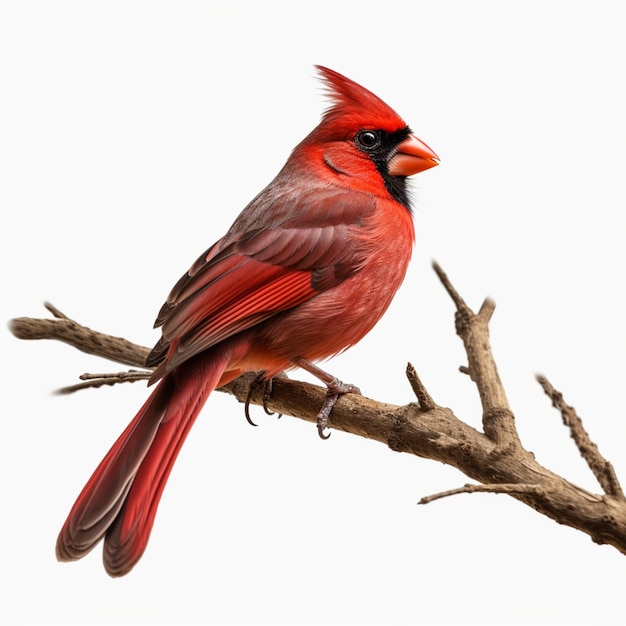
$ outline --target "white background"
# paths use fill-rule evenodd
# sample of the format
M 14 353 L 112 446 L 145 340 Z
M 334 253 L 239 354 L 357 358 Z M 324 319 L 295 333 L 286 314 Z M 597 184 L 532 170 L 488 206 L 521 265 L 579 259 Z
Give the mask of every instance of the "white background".
M 429 266 L 436 258 L 474 308 L 488 295 L 497 301 L 491 340 L 524 444 L 548 467 L 594 493 L 599 489 L 533 375 L 544 372 L 576 408 L 595 441 L 626 481 L 625 428 L 624 234 L 626 118 L 624 25 L 617 13 L 620 2 L 425 3 L 405 2 L 226 3 L 150 2 L 4 2 L 1 19 L 2 99 L 2 318 L 44 315 L 44 299 L 91 327 L 151 346 L 158 338 L 151 324 L 169 289 L 201 251 L 222 235 L 238 212 L 279 170 L 294 145 L 316 124 L 325 105 L 312 66 L 320 62 L 348 75 L 384 98 L 441 157 L 442 165 L 415 178 L 417 244 L 410 272 L 387 316 L 362 343 L 326 367 L 371 397 L 401 405 L 414 399 L 402 372 L 410 359 L 437 401 L 477 427 L 481 412 L 471 383 L 456 369 L 466 361 L 453 327 L 453 308 Z M 249 428 L 240 405 L 220 394 L 213 395 L 189 437 L 166 489 L 146 555 L 128 577 L 112 581 L 102 570 L 99 548 L 78 564 L 58 564 L 54 557 L 55 536 L 88 476 L 147 395 L 143 385 L 86 391 L 70 397 L 52 396 L 53 389 L 72 383 L 80 372 L 119 369 L 62 345 L 20 342 L 1 332 L 2 391 L 1 610 L 8 624 L 371 624 L 622 624 L 626 558 L 611 547 L 594 545 L 586 535 L 553 522 L 508 497 L 478 494 L 417 506 L 420 496 L 462 485 L 467 479 L 451 467 L 393 452 L 381 445 L 336 432 L 323 444 L 311 424 L 254 413 L 261 427 Z

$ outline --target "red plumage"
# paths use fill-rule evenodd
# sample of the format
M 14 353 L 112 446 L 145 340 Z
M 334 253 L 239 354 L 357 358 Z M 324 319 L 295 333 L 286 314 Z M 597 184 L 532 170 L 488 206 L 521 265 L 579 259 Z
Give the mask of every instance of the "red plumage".
M 162 337 L 146 363 L 156 368 L 151 381 L 159 384 L 95 471 L 73 506 L 56 542 L 59 561 L 82 558 L 104 537 L 104 565 L 111 576 L 123 576 L 134 566 L 145 550 L 162 491 L 182 443 L 211 391 L 247 371 L 264 371 L 266 378 L 298 366 L 320 373 L 311 363 L 334 355 L 357 343 L 381 317 L 404 278 L 415 235 L 404 179 L 439 163 L 435 154 L 412 134 L 403 120 L 377 96 L 335 71 L 317 67 L 333 101 L 317 127 L 296 147 L 280 173 L 240 214 L 226 235 L 200 256 L 172 290 L 155 323 L 162 328 Z M 345 391 L 323 376 L 334 396 Z

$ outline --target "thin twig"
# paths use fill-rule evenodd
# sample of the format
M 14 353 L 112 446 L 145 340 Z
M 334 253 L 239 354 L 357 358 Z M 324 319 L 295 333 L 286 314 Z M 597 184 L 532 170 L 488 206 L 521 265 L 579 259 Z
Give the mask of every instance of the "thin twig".
M 609 495 L 624 499 L 624 494 L 623 490 L 612 465 L 599 451 L 597 445 L 592 441 L 575 409 L 564 401 L 563 395 L 555 389 L 545 376 L 537 374 L 536 378 L 546 394 L 552 400 L 552 405 L 560 411 L 564 425 L 568 427 L 578 449 L 605 493 Z
M 503 483 L 501 484 L 467 484 L 462 487 L 437 493 L 421 498 L 418 504 L 427 504 L 436 500 L 455 495 L 466 493 L 479 493 L 526 494 L 532 494 L 538 496 L 544 495 L 546 491 L 542 485 L 537 484 L 515 483 Z
M 432 266 L 440 281 L 458 309 L 468 309 L 467 305 L 464 300 L 453 286 L 447 275 L 436 261 L 432 261 Z
M 132 382 L 143 380 L 147 380 L 152 376 L 152 371 L 129 370 L 124 372 L 94 374 L 88 373 L 82 374 L 79 378 L 85 382 L 61 388 L 56 391 L 56 394 L 64 395 L 73 393 L 77 391 L 89 388 L 98 388 L 105 385 L 110 386 L 121 383 Z
M 44 302 L 45 307 L 55 318 L 60 319 L 69 319 L 67 320 L 71 319 L 63 313 L 52 304 L 49 302 Z
M 436 404 L 426 389 L 418 375 L 413 365 L 409 362 L 406 368 L 406 376 L 417 399 L 421 410 L 426 412 L 435 408 Z
M 488 322 L 491 318 L 495 309 L 495 302 L 490 298 L 486 298 L 483 302 L 481 306 L 477 315 L 483 318 Z

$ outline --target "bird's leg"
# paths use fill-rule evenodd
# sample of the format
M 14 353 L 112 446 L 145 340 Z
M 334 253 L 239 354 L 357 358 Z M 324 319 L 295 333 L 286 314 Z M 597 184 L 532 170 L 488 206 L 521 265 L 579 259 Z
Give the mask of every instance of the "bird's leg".
M 328 439 L 330 434 L 323 434 L 327 426 L 328 419 L 333 407 L 340 395 L 347 393 L 361 393 L 357 386 L 346 384 L 309 361 L 301 357 L 297 357 L 292 360 L 294 364 L 310 373 L 323 382 L 328 388 L 327 394 L 323 404 L 317 416 L 317 427 L 319 436 L 323 439 Z
M 255 426 L 258 425 L 251 420 L 249 409 L 252 395 L 259 386 L 263 385 L 263 398 L 262 407 L 267 415 L 273 415 L 276 413 L 267 408 L 267 402 L 270 400 L 273 386 L 274 377 L 267 379 L 265 377 L 265 373 L 261 372 L 250 385 L 244 407 L 244 411 L 246 419 L 250 425 Z M 282 373 L 278 377 L 286 377 L 286 374 Z M 282 414 L 278 414 L 278 418 L 282 417 Z

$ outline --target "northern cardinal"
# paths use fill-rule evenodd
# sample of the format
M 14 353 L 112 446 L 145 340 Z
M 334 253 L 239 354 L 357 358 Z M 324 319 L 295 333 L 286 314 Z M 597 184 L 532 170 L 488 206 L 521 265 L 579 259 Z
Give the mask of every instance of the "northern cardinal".
M 61 562 L 82 558 L 104 537 L 104 566 L 111 576 L 123 576 L 133 568 L 146 548 L 161 494 L 182 444 L 211 391 L 248 371 L 262 371 L 266 380 L 297 366 L 314 374 L 328 386 L 328 400 L 320 412 L 320 435 L 325 425 L 325 418 L 338 395 L 356 388 L 341 383 L 312 363 L 343 351 L 363 338 L 382 316 L 404 278 L 412 251 L 414 231 L 406 177 L 437 165 L 439 157 L 413 134 L 405 122 L 377 96 L 333 70 L 316 66 L 332 101 L 318 125 L 294 150 L 279 174 L 241 213 L 225 235 L 200 256 L 172 290 L 154 325 L 162 328 L 162 336 L 147 360 L 147 366 L 156 367 L 150 383 L 158 382 L 156 388 L 94 472 L 77 499 L 59 535 L 55 552 Z

